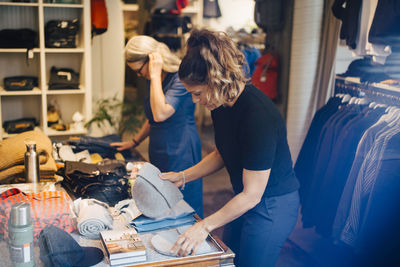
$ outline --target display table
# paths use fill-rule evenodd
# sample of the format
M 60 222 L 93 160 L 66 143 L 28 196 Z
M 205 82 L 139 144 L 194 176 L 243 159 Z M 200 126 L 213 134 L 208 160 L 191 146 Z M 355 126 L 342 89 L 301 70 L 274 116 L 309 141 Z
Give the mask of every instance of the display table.
M 145 232 L 139 233 L 146 248 L 147 261 L 133 264 L 127 266 L 210 266 L 234 266 L 233 261 L 235 255 L 226 245 L 215 236 L 211 235 L 206 240 L 209 246 L 212 248 L 210 252 L 206 254 L 183 257 L 176 257 L 166 256 L 159 253 L 154 249 L 151 243 L 152 237 L 160 231 L 166 231 L 164 230 L 159 230 L 157 231 Z M 87 246 L 98 247 L 105 253 L 104 248 L 100 239 L 92 240 L 82 236 L 77 231 L 71 234 L 76 241 L 82 246 Z M 0 257 L 2 260 L 0 266 L 12 266 L 10 260 L 8 247 L 6 242 L 0 240 Z M 44 266 L 40 259 L 40 250 L 36 242 L 34 248 L 35 266 Z M 58 184 L 52 184 L 50 185 L 46 184 L 45 190 L 54 190 L 68 192 Z M 114 217 L 114 229 L 122 229 L 125 227 L 126 221 L 120 221 Z M 96 267 L 110 266 L 106 255 L 102 262 L 98 263 Z M 199 216 L 195 215 L 194 216 L 196 220 L 200 220 Z M 23 186 L 20 190 L 24 190 Z

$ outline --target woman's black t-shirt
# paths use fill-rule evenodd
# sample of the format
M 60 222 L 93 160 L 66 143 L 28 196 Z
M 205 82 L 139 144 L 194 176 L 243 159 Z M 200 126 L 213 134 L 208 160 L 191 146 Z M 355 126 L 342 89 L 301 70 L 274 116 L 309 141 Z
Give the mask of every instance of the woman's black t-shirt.
M 263 196 L 277 196 L 292 192 L 299 188 L 299 184 L 292 167 L 292 162 L 287 140 L 285 123 L 274 103 L 262 92 L 252 85 L 248 84 L 235 103 L 232 107 L 219 107 L 211 112 L 215 131 L 215 138 L 216 146 L 221 155 L 229 174 L 234 191 L 237 194 L 243 191 L 243 180 L 242 182 L 243 169 L 252 170 L 266 170 L 271 169 L 269 180 Z

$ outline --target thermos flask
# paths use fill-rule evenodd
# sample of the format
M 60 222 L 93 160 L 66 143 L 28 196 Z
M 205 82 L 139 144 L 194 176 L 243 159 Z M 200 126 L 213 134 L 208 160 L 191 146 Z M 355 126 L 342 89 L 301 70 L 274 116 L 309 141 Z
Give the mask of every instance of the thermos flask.
M 12 266 L 17 267 L 27 267 L 34 266 L 34 260 L 33 237 L 33 230 L 32 226 L 30 208 L 30 204 L 26 203 L 16 203 L 11 208 L 11 212 L 8 224 L 9 236 L 9 243 L 10 255 Z
M 28 139 L 24 141 L 26 146 L 27 152 L 26 150 L 24 158 L 25 174 L 26 182 L 31 183 L 35 183 L 39 182 L 40 178 L 39 177 L 39 159 L 38 154 L 36 150 L 36 143 L 33 141 Z

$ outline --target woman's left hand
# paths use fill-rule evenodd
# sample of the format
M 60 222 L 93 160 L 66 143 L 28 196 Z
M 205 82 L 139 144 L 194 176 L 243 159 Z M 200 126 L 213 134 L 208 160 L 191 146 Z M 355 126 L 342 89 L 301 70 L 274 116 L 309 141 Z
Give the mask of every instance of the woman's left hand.
M 150 79 L 154 79 L 156 78 L 160 79 L 161 78 L 163 62 L 162 56 L 157 52 L 154 52 L 149 54 L 149 69 Z
M 207 230 L 204 220 L 198 222 L 192 226 L 184 233 L 180 235 L 178 239 L 171 249 L 171 253 L 175 253 L 179 256 L 195 255 L 198 249 L 201 244 L 207 237 L 209 233 Z

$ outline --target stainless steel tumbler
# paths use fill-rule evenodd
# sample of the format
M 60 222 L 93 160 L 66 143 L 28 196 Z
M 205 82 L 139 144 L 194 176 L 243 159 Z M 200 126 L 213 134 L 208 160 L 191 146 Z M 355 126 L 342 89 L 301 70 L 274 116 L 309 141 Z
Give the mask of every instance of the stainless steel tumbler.
M 34 260 L 33 237 L 33 229 L 31 219 L 30 204 L 24 202 L 15 204 L 11 207 L 11 211 L 10 218 L 8 223 L 9 237 L 9 243 L 10 255 L 12 266 L 19 267 L 29 267 L 34 266 Z
M 27 152 L 26 150 L 24 159 L 25 171 L 25 177 L 27 182 L 30 183 L 36 183 L 40 181 L 39 170 L 39 158 L 38 154 L 36 150 L 36 143 L 33 141 L 28 139 L 24 141 L 26 146 Z

